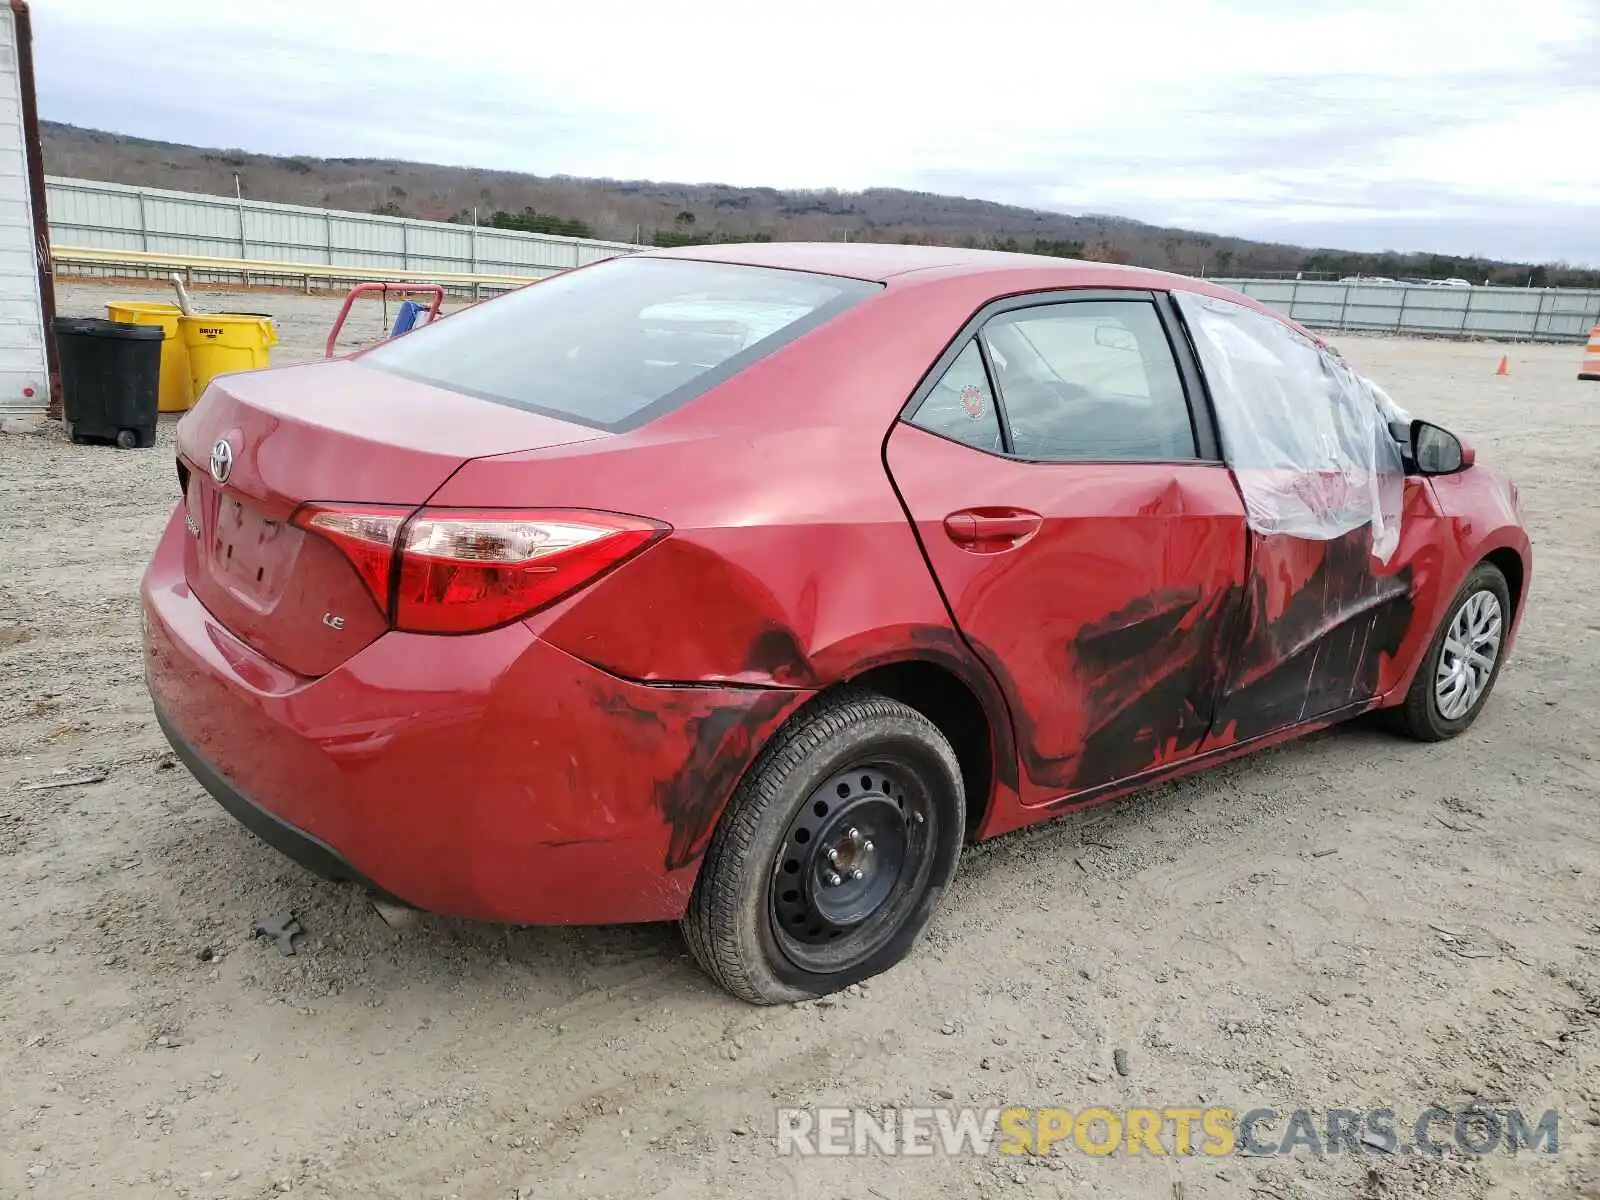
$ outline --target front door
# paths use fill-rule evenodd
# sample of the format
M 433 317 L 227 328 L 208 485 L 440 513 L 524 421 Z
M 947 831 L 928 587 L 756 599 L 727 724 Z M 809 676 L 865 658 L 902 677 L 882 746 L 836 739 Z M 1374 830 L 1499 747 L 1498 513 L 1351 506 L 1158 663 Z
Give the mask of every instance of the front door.
M 1412 569 L 1397 549 L 1406 487 L 1402 462 L 1377 394 L 1346 365 L 1281 320 L 1229 301 L 1180 293 L 1176 300 L 1205 369 L 1228 460 L 1250 514 L 1250 571 L 1237 645 L 1214 719 L 1214 744 L 1220 745 L 1339 715 L 1372 702 L 1383 689 L 1384 662 L 1394 658 L 1411 621 Z
M 1385 570 L 1373 557 L 1371 530 L 1365 526 L 1328 540 L 1251 532 L 1251 573 L 1238 645 L 1214 719 L 1215 743 L 1226 744 L 1322 718 L 1369 702 L 1379 694 L 1384 660 L 1395 656 L 1412 620 L 1410 565 Z
M 982 320 L 944 356 L 909 415 L 888 438 L 887 461 L 957 625 L 1007 695 L 1018 737 L 1025 803 L 1039 804 L 1124 779 L 1194 754 L 1212 722 L 1239 610 L 1246 562 L 1244 509 L 1209 432 L 1191 416 L 1192 370 L 1181 370 L 1169 337 L 1171 314 L 1150 294 L 1129 292 L 1078 299 L 1016 299 Z

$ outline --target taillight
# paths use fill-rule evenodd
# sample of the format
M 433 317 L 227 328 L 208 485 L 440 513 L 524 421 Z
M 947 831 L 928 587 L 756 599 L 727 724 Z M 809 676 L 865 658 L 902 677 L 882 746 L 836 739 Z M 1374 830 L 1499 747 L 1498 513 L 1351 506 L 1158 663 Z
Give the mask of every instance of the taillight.
M 327 538 L 347 556 L 394 628 L 408 632 L 463 633 L 493 628 L 540 610 L 590 584 L 671 530 L 664 524 L 630 516 L 585 510 L 469 510 L 429 508 L 414 511 L 378 505 L 304 505 L 292 519 L 298 527 Z
M 350 505 L 330 506 L 310 505 L 301 507 L 291 516 L 292 523 L 333 543 L 351 563 L 383 613 L 389 615 L 393 557 L 397 536 L 413 509 L 388 506 Z

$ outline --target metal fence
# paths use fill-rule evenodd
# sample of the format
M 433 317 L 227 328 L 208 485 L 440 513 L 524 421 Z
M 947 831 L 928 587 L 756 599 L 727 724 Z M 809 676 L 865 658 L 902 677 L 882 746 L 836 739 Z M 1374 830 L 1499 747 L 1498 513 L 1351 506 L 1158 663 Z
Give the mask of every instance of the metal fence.
M 533 278 L 643 248 L 636 245 L 169 191 L 47 176 L 46 195 L 51 241 L 56 246 L 347 268 L 354 274 L 381 277 L 386 271 Z
M 1565 342 L 1585 340 L 1600 319 L 1600 290 L 1544 289 L 1480 286 L 1462 287 L 1236 278 L 1212 280 L 1247 294 L 1312 329 L 1358 332 L 1384 332 L 1419 336 Z
M 128 254 L 138 274 L 164 273 L 161 268 L 138 268 L 134 255 L 168 255 L 250 263 L 248 270 L 205 267 L 206 278 L 243 274 L 247 280 L 266 275 L 260 263 L 286 263 L 274 276 L 311 285 L 313 277 L 331 278 L 331 268 L 349 272 L 336 278 L 435 277 L 527 279 L 645 248 L 636 245 L 186 193 L 47 176 L 47 205 L 52 246 Z M 1214 281 L 1242 291 L 1311 328 L 1448 337 L 1545 341 L 1583 341 L 1600 319 L 1600 290 L 1427 286 L 1299 279 L 1227 278 Z M 86 272 L 103 274 L 122 270 L 80 256 L 64 260 Z M 315 274 L 293 270 L 294 265 L 325 268 Z

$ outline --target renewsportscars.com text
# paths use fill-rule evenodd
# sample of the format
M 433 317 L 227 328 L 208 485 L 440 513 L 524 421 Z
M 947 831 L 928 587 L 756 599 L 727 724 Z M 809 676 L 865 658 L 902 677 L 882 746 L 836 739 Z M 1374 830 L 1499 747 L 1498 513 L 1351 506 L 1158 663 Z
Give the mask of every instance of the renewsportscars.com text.
M 1082 1154 L 1097 1157 L 1116 1155 L 1284 1156 L 1458 1154 L 1474 1156 L 1531 1151 L 1553 1154 L 1559 1151 L 1559 1117 L 1555 1109 L 1527 1115 L 1521 1109 L 1474 1106 L 1458 1111 L 1432 1107 L 1406 1120 L 1392 1109 L 1239 1109 L 1174 1105 L 1159 1107 L 1042 1107 L 966 1108 L 938 1106 L 870 1110 L 858 1108 L 788 1108 L 777 1111 L 776 1149 L 783 1156 L 954 1156 Z

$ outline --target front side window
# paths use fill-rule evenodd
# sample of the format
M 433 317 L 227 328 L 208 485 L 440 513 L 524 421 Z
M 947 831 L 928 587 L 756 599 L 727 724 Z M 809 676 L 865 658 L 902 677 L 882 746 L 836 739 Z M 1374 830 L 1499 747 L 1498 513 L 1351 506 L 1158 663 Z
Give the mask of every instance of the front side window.
M 662 258 L 622 257 L 560 275 L 462 311 L 371 350 L 357 360 L 361 364 L 500 403 L 611 431 L 629 430 L 686 402 L 881 289 L 876 283 L 767 268 Z
M 1161 319 L 1151 301 L 1075 301 L 1021 309 L 996 316 L 982 331 L 1017 456 L 1042 461 L 1163 461 L 1196 459 L 1198 455 L 1187 398 Z
M 910 422 L 918 427 L 984 451 L 999 453 L 1004 447 L 994 399 L 976 342 L 969 342 L 922 402 Z
M 1238 481 L 1251 527 L 1258 532 L 1327 541 L 1370 524 L 1373 555 L 1386 562 L 1398 546 L 1400 515 L 1404 497 L 1404 465 L 1389 425 L 1400 411 L 1390 398 L 1334 355 L 1277 318 L 1221 298 L 1179 291 L 1173 297 L 1190 331 L 1209 388 L 1224 454 Z

